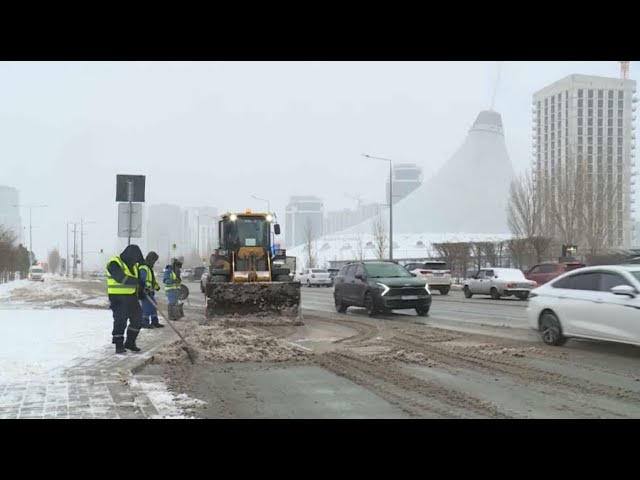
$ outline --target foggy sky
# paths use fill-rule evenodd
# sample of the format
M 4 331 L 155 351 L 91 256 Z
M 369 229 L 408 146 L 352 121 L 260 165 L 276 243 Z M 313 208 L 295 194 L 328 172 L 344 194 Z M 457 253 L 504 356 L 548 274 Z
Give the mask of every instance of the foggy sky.
M 531 164 L 532 93 L 552 82 L 573 73 L 619 77 L 618 61 L 603 62 L 339 62 L 0 62 L 0 184 L 17 187 L 23 204 L 48 204 L 48 208 L 33 210 L 33 242 L 35 254 L 44 259 L 48 250 L 58 245 L 64 257 L 66 221 L 79 221 L 81 217 L 96 223 L 86 225 L 85 250 L 91 252 L 104 248 L 109 257 L 123 244 L 117 238 L 117 206 L 115 202 L 115 177 L 117 173 L 147 175 L 146 204 L 173 203 L 185 206 L 210 205 L 222 210 L 264 209 L 264 203 L 251 198 L 252 194 L 268 199 L 282 220 L 289 195 L 312 194 L 324 198 L 325 210 L 353 207 L 355 202 L 344 194 L 360 194 L 365 201 L 383 201 L 387 164 L 362 158 L 361 152 L 423 165 L 426 179 L 457 150 L 480 110 L 489 109 L 499 68 L 500 76 L 494 109 L 502 114 L 508 151 L 517 173 Z M 104 257 L 87 253 L 86 263 L 101 265 Z M 23 226 L 28 226 L 28 210 L 22 209 Z

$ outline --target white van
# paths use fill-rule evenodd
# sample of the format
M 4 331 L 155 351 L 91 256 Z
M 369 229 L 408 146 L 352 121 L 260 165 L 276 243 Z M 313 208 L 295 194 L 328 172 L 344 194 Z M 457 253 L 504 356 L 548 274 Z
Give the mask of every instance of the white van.
M 40 281 L 44 282 L 44 269 L 38 266 L 31 266 L 29 272 L 29 279 L 35 281 Z

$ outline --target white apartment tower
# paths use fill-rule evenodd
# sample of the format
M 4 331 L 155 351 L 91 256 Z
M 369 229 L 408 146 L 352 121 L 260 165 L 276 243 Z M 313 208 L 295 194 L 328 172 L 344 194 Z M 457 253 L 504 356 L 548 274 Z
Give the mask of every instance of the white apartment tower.
M 579 163 L 585 173 L 585 182 L 591 181 L 594 191 L 611 192 L 613 207 L 607 208 L 607 247 L 618 248 L 631 248 L 633 234 L 632 216 L 634 212 L 633 204 L 635 191 L 635 136 L 636 84 L 634 80 L 581 75 L 571 75 L 550 85 L 535 93 L 533 97 L 533 170 L 537 187 L 544 185 L 558 196 L 562 175 L 566 175 L 568 163 Z

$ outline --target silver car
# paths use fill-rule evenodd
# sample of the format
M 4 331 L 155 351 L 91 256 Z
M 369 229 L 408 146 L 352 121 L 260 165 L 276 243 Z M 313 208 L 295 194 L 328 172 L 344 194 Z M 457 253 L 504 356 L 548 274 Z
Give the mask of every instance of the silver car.
M 471 298 L 474 294 L 489 295 L 494 299 L 498 299 L 513 295 L 522 300 L 527 299 L 531 290 L 537 286 L 536 282 L 526 279 L 522 271 L 518 269 L 510 268 L 482 268 L 476 272 L 474 276 L 466 280 L 463 289 L 466 298 Z

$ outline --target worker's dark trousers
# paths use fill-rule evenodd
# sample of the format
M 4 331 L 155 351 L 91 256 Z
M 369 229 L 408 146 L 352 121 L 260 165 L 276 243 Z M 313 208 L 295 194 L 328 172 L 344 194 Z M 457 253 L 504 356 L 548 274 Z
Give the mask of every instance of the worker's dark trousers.
M 138 299 L 136 295 L 110 295 L 111 309 L 113 313 L 114 323 L 112 334 L 112 343 L 117 343 L 124 342 L 125 328 L 127 331 L 127 341 L 134 342 L 140 330 L 142 315 L 142 310 Z M 127 329 L 127 319 L 130 323 Z

